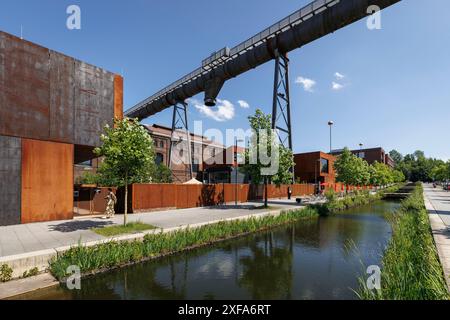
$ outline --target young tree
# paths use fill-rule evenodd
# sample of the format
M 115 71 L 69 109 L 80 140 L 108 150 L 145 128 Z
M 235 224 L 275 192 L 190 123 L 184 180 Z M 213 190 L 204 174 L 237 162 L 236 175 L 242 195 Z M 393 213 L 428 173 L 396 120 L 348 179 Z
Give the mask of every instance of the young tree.
M 158 183 L 172 183 L 173 181 L 172 173 L 170 169 L 170 168 L 163 164 L 161 164 L 157 166 L 156 167 L 153 182 Z
M 401 153 L 396 150 L 393 150 L 389 152 L 390 157 L 392 158 L 396 165 L 400 164 L 403 160 L 403 155 Z
M 446 163 L 443 163 L 434 167 L 431 175 L 434 181 L 445 181 L 450 179 L 450 162 Z
M 374 175 L 371 180 L 376 181 L 375 185 L 380 186 L 384 186 L 394 182 L 394 177 L 392 171 L 388 166 L 383 163 L 375 162 L 371 167 L 373 168 L 372 173 Z
M 154 145 L 152 139 L 146 130 L 142 127 L 137 119 L 125 119 L 121 120 L 115 120 L 115 126 L 112 128 L 107 125 L 101 137 L 103 145 L 94 151 L 97 156 L 105 158 L 99 170 L 99 174 L 105 179 L 109 181 L 117 187 L 124 187 L 125 191 L 125 200 L 124 225 L 127 225 L 128 203 L 128 186 L 133 183 L 137 183 L 150 182 L 155 166 L 155 158 Z
M 293 180 L 293 174 L 291 170 L 295 165 L 292 151 L 286 148 L 278 143 L 276 134 L 272 131 L 271 115 L 266 115 L 259 109 L 257 109 L 254 116 L 249 117 L 250 126 L 253 132 L 249 148 L 245 153 L 245 163 L 241 170 L 251 177 L 252 184 L 258 185 L 264 182 L 265 188 L 265 207 L 268 203 L 267 194 L 267 186 L 269 178 L 274 183 L 278 185 L 285 184 L 292 184 Z M 262 157 L 270 158 L 270 163 L 267 163 Z M 275 171 L 269 170 L 275 166 Z
M 398 170 L 393 170 L 394 182 L 396 183 L 400 183 L 405 181 L 406 179 L 406 178 L 402 171 Z
M 368 163 L 364 160 L 353 155 L 348 148 L 345 148 L 344 151 L 338 158 L 334 164 L 334 166 L 337 176 L 336 180 L 347 185 L 360 186 L 366 185 L 370 183 L 370 172 Z

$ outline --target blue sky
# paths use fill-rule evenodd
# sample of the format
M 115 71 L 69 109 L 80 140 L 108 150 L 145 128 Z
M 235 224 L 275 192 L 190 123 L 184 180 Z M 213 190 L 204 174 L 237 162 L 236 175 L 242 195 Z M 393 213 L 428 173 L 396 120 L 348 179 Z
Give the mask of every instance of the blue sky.
M 410 153 L 418 149 L 424 150 L 428 156 L 450 159 L 449 132 L 450 108 L 450 20 L 447 15 L 450 10 L 450 2 L 446 0 L 405 0 L 382 12 L 382 30 L 368 31 L 365 19 L 291 53 L 291 91 L 294 137 L 294 151 L 303 152 L 329 149 L 328 119 L 335 122 L 333 144 L 335 148 L 345 147 L 356 148 L 361 142 L 367 147 L 383 146 L 386 150 L 397 149 L 403 153 Z M 212 52 L 225 46 L 232 47 L 308 3 L 304 0 L 226 0 L 140 0 L 118 1 L 96 0 L 71 1 L 59 0 L 2 0 L 0 6 L 0 29 L 19 36 L 22 24 L 26 39 L 123 75 L 125 79 L 125 109 L 130 107 L 178 78 L 200 66 L 201 61 Z M 204 120 L 203 128 L 248 128 L 247 118 L 258 108 L 271 113 L 274 66 L 271 62 L 226 83 L 219 97 L 224 102 L 220 113 L 214 109 L 213 119 L 191 104 L 189 113 L 191 126 L 194 120 Z M 72 4 L 80 5 L 82 12 L 82 29 L 69 31 L 66 27 L 66 8 Z M 167 110 L 145 121 L 170 125 L 172 110 Z M 300 78 L 315 81 L 308 92 L 303 85 L 295 82 Z M 250 108 L 242 108 L 238 103 L 239 99 L 247 102 Z M 333 81 L 340 84 L 339 90 L 332 90 Z M 202 102 L 203 95 L 194 98 Z M 336 77 L 337 72 L 345 78 Z

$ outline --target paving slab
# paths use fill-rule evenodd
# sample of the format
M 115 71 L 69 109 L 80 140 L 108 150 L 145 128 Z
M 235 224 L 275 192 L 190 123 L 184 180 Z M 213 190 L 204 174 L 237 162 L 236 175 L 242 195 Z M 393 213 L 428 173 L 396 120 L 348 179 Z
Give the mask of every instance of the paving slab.
M 123 240 L 123 236 L 118 239 L 116 237 L 106 238 L 95 233 L 90 229 L 123 224 L 123 216 L 119 215 L 107 221 L 99 217 L 78 218 L 74 220 L 38 223 L 32 224 L 0 227 L 0 264 L 7 263 L 14 269 L 14 276 L 20 276 L 23 272 L 37 266 L 40 271 L 45 271 L 48 266 L 48 261 L 55 256 L 57 252 L 64 251 L 80 243 L 84 245 L 93 245 L 114 239 Z M 141 222 L 155 226 L 159 229 L 149 232 L 158 232 L 162 229 L 166 232 L 178 228 L 191 227 L 233 219 L 247 218 L 251 216 L 303 208 L 293 200 L 270 200 L 270 209 L 259 209 L 263 202 L 254 202 L 242 204 L 237 206 L 231 205 L 207 208 L 197 208 L 178 210 L 172 210 L 134 214 L 129 214 L 129 222 Z M 145 237 L 145 233 L 134 235 L 130 235 L 128 239 L 137 239 Z
M 12 299 L 17 296 L 27 293 L 43 289 L 50 287 L 59 285 L 59 282 L 55 281 L 57 280 L 49 274 L 42 274 L 31 278 L 23 279 L 16 280 L 5 283 L 0 283 L 0 300 L 5 299 Z
M 450 192 L 442 190 L 441 188 L 433 188 L 433 185 L 426 184 L 424 187 L 424 191 L 425 205 L 429 214 L 431 227 L 439 256 L 444 272 L 448 288 L 450 293 L 450 217 Z

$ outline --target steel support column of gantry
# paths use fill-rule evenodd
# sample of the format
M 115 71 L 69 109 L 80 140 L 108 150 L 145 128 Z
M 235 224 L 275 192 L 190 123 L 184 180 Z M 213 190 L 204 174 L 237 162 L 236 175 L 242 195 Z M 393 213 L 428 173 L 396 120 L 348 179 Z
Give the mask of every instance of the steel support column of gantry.
M 289 60 L 286 53 L 281 53 L 276 49 L 274 84 L 274 86 L 272 120 L 272 129 L 276 131 L 280 141 L 281 145 L 293 151 L 292 135 L 291 116 L 290 91 L 289 86 Z M 294 174 L 294 168 L 291 168 L 291 173 Z M 293 174 L 293 181 L 295 178 Z
M 182 172 L 188 175 L 189 179 L 193 179 L 192 162 L 191 137 L 189 130 L 187 112 L 188 104 L 184 101 L 182 102 L 178 102 L 174 104 L 173 116 L 172 123 L 172 134 L 169 153 L 169 168 L 171 169 L 173 177 L 176 178 L 175 172 Z M 183 142 L 182 134 L 186 134 L 186 138 L 188 157 L 187 161 L 183 162 L 184 170 L 179 170 L 174 167 L 174 159 L 173 154 L 175 146 Z M 179 132 L 180 134 L 176 136 L 176 132 Z M 180 159 L 185 156 L 180 155 Z M 185 151 L 184 148 L 181 150 Z

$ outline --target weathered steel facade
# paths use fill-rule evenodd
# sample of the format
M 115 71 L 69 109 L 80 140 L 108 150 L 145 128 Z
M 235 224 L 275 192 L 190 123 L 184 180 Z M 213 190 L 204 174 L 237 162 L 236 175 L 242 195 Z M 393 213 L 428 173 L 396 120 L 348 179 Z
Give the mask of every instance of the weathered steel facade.
M 105 124 L 112 124 L 114 117 L 123 118 L 123 80 L 120 76 L 0 31 L 0 209 L 0 225 L 71 218 L 73 214 L 73 164 L 93 158 L 92 149 L 100 144 L 100 135 Z
M 120 107 L 115 106 L 115 83 L 116 75 L 99 68 L 74 59 L 5 33 L 0 32 L 0 106 L 0 135 L 15 136 L 25 138 L 68 143 L 86 146 L 97 146 L 101 143 L 98 134 L 106 123 L 112 124 L 112 120 L 115 115 L 115 109 L 119 111 Z
M 0 136 L 0 225 L 15 224 L 20 223 L 21 218 L 20 214 L 21 210 L 21 200 L 20 196 L 21 186 L 21 182 L 20 178 L 21 174 L 21 139 L 13 137 Z

